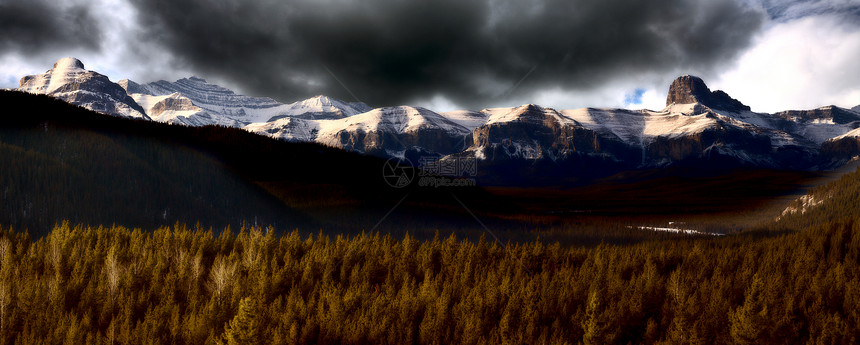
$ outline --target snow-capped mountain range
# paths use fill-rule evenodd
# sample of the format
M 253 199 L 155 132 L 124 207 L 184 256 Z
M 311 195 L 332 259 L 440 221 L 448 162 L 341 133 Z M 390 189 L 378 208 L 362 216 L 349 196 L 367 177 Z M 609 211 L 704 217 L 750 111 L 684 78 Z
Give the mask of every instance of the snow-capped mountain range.
M 358 114 L 371 109 L 363 103 L 347 103 L 324 96 L 318 96 L 302 101 L 289 104 L 283 104 L 269 98 L 239 95 L 228 89 L 207 82 L 203 78 L 191 77 L 171 82 L 162 80 L 142 85 L 127 79 L 120 80 L 118 84 L 124 88 L 128 94 L 147 109 L 147 113 L 152 115 L 154 120 L 162 122 L 198 126 L 215 124 L 236 127 L 241 127 L 255 123 L 265 123 L 285 117 L 307 119 L 321 119 L 342 118 Z M 188 99 L 190 104 L 180 105 L 177 101 Z M 176 106 L 165 106 L 164 101 L 173 102 Z
M 476 111 L 465 110 L 439 113 L 419 107 L 401 106 L 372 109 L 364 103 L 351 103 L 321 96 L 285 105 L 269 98 L 245 96 L 197 77 L 184 78 L 173 82 L 163 80 L 144 84 L 125 79 L 115 84 L 101 74 L 85 70 L 83 63 L 73 58 L 63 58 L 44 74 L 22 77 L 20 91 L 51 95 L 102 113 L 191 126 L 220 125 L 243 128 L 254 133 L 290 141 L 314 142 L 380 156 L 433 156 L 448 159 L 471 157 L 483 162 L 548 162 L 562 166 L 567 162 L 595 162 L 634 168 L 659 167 L 692 160 L 727 158 L 739 164 L 774 168 L 819 169 L 837 166 L 860 153 L 860 106 L 850 109 L 828 106 L 810 110 L 792 110 L 771 114 L 754 112 L 747 106 L 722 91 L 711 91 L 700 78 L 687 75 L 677 78 L 670 87 L 666 108 L 657 111 L 599 108 L 557 110 L 532 104 L 509 108 L 493 108 Z

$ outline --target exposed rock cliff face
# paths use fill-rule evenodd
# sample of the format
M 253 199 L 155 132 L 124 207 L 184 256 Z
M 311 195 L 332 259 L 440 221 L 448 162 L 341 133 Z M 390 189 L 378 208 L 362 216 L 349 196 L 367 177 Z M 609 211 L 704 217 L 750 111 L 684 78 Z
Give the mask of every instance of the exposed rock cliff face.
M 611 156 L 618 160 L 637 159 L 641 151 L 627 145 L 618 138 L 599 134 L 593 130 L 586 128 L 579 123 L 552 109 L 529 104 L 490 117 L 486 124 L 475 129 L 472 133 L 472 150 L 482 157 L 490 156 L 496 159 L 508 158 L 519 159 L 547 159 L 555 161 L 574 155 L 588 155 Z
M 721 90 L 711 91 L 707 86 L 702 79 L 694 76 L 684 75 L 674 80 L 670 87 L 666 102 L 667 106 L 673 104 L 681 104 L 700 103 L 713 109 L 724 110 L 734 112 L 749 111 L 750 107 L 731 97 Z
M 121 86 L 110 81 L 108 77 L 96 72 L 86 70 L 83 63 L 79 60 L 74 58 L 63 58 L 53 65 L 51 69 L 40 75 L 25 76 L 21 80 L 18 90 L 38 94 L 46 94 L 63 100 L 101 113 L 118 116 L 149 119 L 143 108 L 134 101 Z

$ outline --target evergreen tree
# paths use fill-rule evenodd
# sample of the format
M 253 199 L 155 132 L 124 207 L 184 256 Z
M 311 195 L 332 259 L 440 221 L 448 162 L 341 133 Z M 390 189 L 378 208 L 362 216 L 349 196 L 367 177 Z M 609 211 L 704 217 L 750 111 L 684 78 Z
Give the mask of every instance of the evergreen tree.
M 242 299 L 239 305 L 238 312 L 226 327 L 223 337 L 224 343 L 228 345 L 251 345 L 260 343 L 260 324 L 258 320 L 259 307 L 254 298 L 247 297 Z

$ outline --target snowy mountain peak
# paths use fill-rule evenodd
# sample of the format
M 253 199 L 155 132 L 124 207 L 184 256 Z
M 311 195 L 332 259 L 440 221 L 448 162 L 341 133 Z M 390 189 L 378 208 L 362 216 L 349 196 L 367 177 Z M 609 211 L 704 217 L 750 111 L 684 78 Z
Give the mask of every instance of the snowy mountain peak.
M 130 95 L 137 93 L 146 93 L 144 89 L 141 86 L 141 85 L 129 79 L 123 79 L 117 82 L 117 84 L 121 86 Z
M 310 108 L 316 108 L 331 107 L 341 105 L 345 105 L 345 103 L 331 98 L 323 95 L 318 95 L 292 104 L 300 104 L 305 107 Z
M 54 64 L 52 69 L 56 71 L 57 70 L 70 70 L 77 69 L 84 70 L 85 68 L 83 63 L 79 59 L 72 57 L 67 57 L 59 60 Z
M 539 124 L 550 122 L 560 124 L 575 123 L 573 120 L 563 115 L 554 109 L 550 108 L 546 108 L 533 104 L 526 104 L 515 108 L 511 108 L 506 112 L 499 109 L 494 109 L 484 110 L 491 114 L 487 120 L 486 124 L 509 122 L 525 122 Z
M 308 101 L 313 100 L 313 101 L 317 101 L 321 103 L 331 104 L 332 100 L 330 97 L 323 95 L 317 95 L 308 99 Z
M 18 90 L 36 94 L 45 94 L 101 113 L 119 116 L 149 119 L 143 108 L 139 105 L 128 95 L 123 87 L 110 81 L 108 77 L 93 71 L 84 70 L 84 65 L 79 59 L 68 57 L 57 61 L 51 69 L 40 75 L 30 75 L 22 78 Z
M 545 112 L 545 108 L 535 104 L 525 104 L 518 107 L 514 108 L 513 112 L 515 112 L 518 114 L 526 114 L 534 112 L 538 112 L 541 113 Z
M 287 109 L 283 115 L 270 119 L 269 122 L 285 116 L 289 116 L 298 118 L 319 120 L 324 119 L 338 119 L 352 116 L 373 110 L 365 104 L 360 102 L 352 103 L 348 103 L 323 95 L 318 95 L 305 100 L 295 102 L 286 106 Z
M 328 120 L 326 128 L 337 128 L 352 131 L 372 132 L 381 130 L 396 133 L 412 132 L 431 128 L 440 129 L 448 133 L 463 135 L 469 133 L 469 130 L 437 113 L 421 107 L 403 106 L 394 106 L 374 109 L 370 111 L 339 120 Z

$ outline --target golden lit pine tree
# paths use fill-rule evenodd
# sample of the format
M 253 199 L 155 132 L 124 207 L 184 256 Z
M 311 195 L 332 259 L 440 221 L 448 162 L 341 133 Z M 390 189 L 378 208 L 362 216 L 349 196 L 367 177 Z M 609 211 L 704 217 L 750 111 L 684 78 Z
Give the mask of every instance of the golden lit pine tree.
M 260 332 L 259 325 L 257 318 L 259 310 L 257 303 L 253 298 L 248 297 L 241 299 L 237 314 L 227 325 L 223 337 L 224 344 L 231 345 L 258 344 Z

